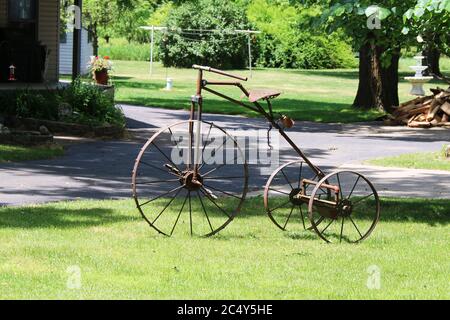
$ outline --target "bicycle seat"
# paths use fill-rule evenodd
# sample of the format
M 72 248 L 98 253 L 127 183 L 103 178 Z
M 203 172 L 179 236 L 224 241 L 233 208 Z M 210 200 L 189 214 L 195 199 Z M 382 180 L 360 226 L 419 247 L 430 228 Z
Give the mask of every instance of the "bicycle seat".
M 273 99 L 281 95 L 281 92 L 279 91 L 268 89 L 254 89 L 256 90 L 251 90 L 250 89 L 248 98 L 251 103 L 256 102 L 260 100 L 266 100 Z

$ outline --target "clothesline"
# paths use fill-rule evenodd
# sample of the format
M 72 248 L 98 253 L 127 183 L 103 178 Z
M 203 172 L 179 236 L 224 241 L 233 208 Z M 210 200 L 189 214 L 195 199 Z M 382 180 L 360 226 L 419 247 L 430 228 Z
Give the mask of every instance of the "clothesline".
M 220 33 L 225 35 L 242 34 L 231 39 L 222 39 L 218 42 L 223 42 L 230 41 L 238 39 L 242 35 L 242 37 L 248 36 L 249 67 L 250 73 L 250 78 L 252 75 L 252 58 L 251 43 L 251 39 L 250 35 L 255 34 L 261 33 L 261 31 L 253 30 L 233 30 L 205 29 L 192 29 L 170 28 L 162 26 L 141 26 L 140 29 L 150 31 L 151 44 L 150 45 L 150 77 L 153 73 L 153 66 L 154 44 L 154 32 L 157 31 L 171 32 L 181 34 L 180 36 L 187 40 L 197 42 L 209 41 L 205 39 L 200 39 L 190 38 L 182 35 L 183 33 L 186 35 L 198 36 L 198 35 L 202 36 L 206 33 Z

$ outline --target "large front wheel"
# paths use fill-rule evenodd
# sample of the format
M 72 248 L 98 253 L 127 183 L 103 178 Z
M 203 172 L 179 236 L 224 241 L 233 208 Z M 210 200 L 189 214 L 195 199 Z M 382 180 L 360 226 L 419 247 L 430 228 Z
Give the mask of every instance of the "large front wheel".
M 212 236 L 226 227 L 240 211 L 246 196 L 248 184 L 248 168 L 243 150 L 239 147 L 236 140 L 221 128 L 209 122 L 191 120 L 177 123 L 159 131 L 145 144 L 137 157 L 132 177 L 132 184 L 133 196 L 139 211 L 147 223 L 161 234 L 172 236 L 176 231 L 203 236 Z

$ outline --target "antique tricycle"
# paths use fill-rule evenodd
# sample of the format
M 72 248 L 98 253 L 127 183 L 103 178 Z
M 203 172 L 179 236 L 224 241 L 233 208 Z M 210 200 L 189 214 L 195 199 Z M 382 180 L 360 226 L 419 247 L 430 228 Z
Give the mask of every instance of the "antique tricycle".
M 191 99 L 190 119 L 173 124 L 155 133 L 142 148 L 136 160 L 132 176 L 132 191 L 138 210 L 149 225 L 160 233 L 169 236 L 173 235 L 178 225 L 184 225 L 186 232 L 210 237 L 226 227 L 240 212 L 248 191 L 249 167 L 246 158 L 246 150 L 240 147 L 237 136 L 233 136 L 215 124 L 202 119 L 204 91 L 261 114 L 295 152 L 298 158 L 283 165 L 273 172 L 264 188 L 264 207 L 271 221 L 280 229 L 294 231 L 298 228 L 314 231 L 326 242 L 359 242 L 367 238 L 375 228 L 380 216 L 380 202 L 377 192 L 371 182 L 361 174 L 349 171 L 337 171 L 327 175 L 320 168 L 313 164 L 284 131 L 293 127 L 294 123 L 289 117 L 274 113 L 271 101 L 282 93 L 272 90 L 247 90 L 238 80 L 247 82 L 247 78 L 234 75 L 214 68 L 194 65 L 194 69 L 198 70 L 197 91 Z M 239 89 L 248 102 L 244 102 L 217 91 L 215 87 L 233 87 Z M 233 81 L 209 81 L 203 77 L 206 71 L 234 79 Z M 231 156 L 232 160 L 223 158 L 224 153 Z M 262 106 L 261 102 L 267 103 L 267 110 Z

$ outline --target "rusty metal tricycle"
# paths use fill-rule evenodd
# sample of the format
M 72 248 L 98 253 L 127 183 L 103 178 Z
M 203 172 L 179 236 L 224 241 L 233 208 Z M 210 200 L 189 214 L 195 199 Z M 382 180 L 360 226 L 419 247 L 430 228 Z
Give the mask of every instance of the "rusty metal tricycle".
M 160 233 L 169 236 L 181 228 L 192 235 L 211 236 L 224 229 L 240 212 L 248 191 L 249 167 L 246 158 L 246 151 L 239 146 L 239 137 L 233 136 L 215 124 L 202 119 L 204 91 L 261 114 L 297 154 L 298 158 L 283 165 L 273 172 L 264 188 L 264 207 L 271 221 L 282 230 L 294 231 L 301 229 L 315 231 L 325 242 L 359 242 L 367 238 L 375 228 L 380 216 L 380 202 L 377 192 L 371 182 L 361 174 L 349 171 L 337 171 L 327 175 L 308 158 L 286 133 L 286 129 L 292 128 L 294 123 L 288 116 L 275 114 L 271 101 L 282 93 L 272 90 L 247 90 L 240 82 L 248 79 L 209 67 L 193 65 L 194 69 L 198 70 L 197 91 L 191 99 L 190 119 L 170 125 L 154 134 L 142 148 L 136 160 L 132 177 L 132 191 L 138 210 L 149 225 Z M 224 86 L 240 89 L 247 103 L 215 90 Z M 203 76 L 208 72 L 234 79 L 233 81 L 209 81 Z M 233 161 L 216 161 L 224 152 L 232 155 Z M 263 107 L 262 102 L 267 103 L 267 108 Z

